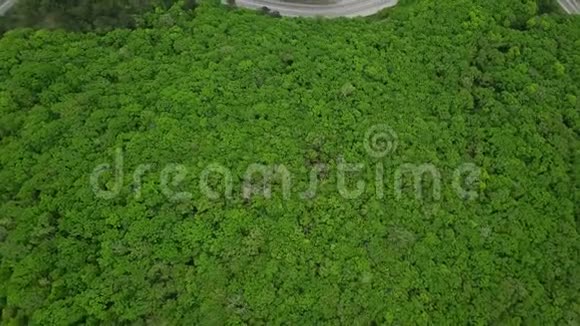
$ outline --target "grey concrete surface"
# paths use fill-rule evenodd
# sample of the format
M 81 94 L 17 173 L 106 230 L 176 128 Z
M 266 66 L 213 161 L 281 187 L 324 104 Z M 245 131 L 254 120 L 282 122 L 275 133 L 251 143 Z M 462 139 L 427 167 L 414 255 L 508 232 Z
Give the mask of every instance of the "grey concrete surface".
M 565 11 L 569 14 L 580 14 L 580 0 L 558 0 L 559 3 Z
M 0 16 L 3 15 L 15 4 L 16 0 L 0 0 Z
M 336 3 L 322 5 L 287 2 L 279 0 L 236 0 L 236 5 L 242 7 L 258 10 L 264 7 L 268 8 L 272 11 L 277 11 L 283 16 L 289 16 L 293 17 L 298 16 L 351 17 L 372 15 L 381 10 L 396 5 L 399 0 L 336 0 Z M 580 14 L 580 0 L 558 0 L 559 3 L 568 14 Z M 222 0 L 225 4 L 228 0 Z
M 289 2 L 285 2 L 274 0 L 236 0 L 236 5 L 242 7 L 259 10 L 264 7 L 268 8 L 272 11 L 277 11 L 283 16 L 289 16 L 293 17 L 300 16 L 313 16 L 336 17 L 349 17 L 366 16 L 374 14 L 383 9 L 396 5 L 399 0 L 339 0 L 331 4 L 309 4 Z M 228 1 L 223 0 L 224 4 Z

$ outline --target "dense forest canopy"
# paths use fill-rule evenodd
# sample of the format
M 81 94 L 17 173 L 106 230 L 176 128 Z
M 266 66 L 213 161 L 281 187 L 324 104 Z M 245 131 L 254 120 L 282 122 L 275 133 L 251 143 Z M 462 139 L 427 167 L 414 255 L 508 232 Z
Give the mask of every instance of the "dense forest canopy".
M 417 0 L 400 2 L 398 6 L 366 19 L 276 19 L 261 13 L 225 7 L 214 1 L 201 1 L 193 10 L 182 3 L 138 14 L 130 28 L 98 28 L 89 16 L 86 27 L 36 25 L 7 31 L 0 40 L 0 304 L 2 325 L 115 324 L 338 324 L 371 325 L 446 324 L 580 324 L 580 253 L 578 193 L 580 114 L 580 18 L 562 15 L 552 3 L 529 0 Z M 270 197 L 256 192 L 247 197 L 245 183 L 248 167 L 259 165 L 287 169 L 293 180 L 289 191 L 277 172 Z M 435 168 L 437 173 L 420 180 L 420 194 L 412 177 L 400 179 L 402 168 L 413 165 Z M 385 153 L 369 151 L 368 133 L 378 126 L 390 136 Z M 322 164 L 315 196 L 300 196 L 312 184 L 311 171 Z M 338 172 L 345 162 L 361 164 L 344 181 Z M 456 184 L 456 172 L 462 166 L 477 174 Z M 364 192 L 350 197 L 340 191 L 341 185 L 353 190 L 364 181 Z M 204 180 L 213 190 L 212 196 L 199 185 Z

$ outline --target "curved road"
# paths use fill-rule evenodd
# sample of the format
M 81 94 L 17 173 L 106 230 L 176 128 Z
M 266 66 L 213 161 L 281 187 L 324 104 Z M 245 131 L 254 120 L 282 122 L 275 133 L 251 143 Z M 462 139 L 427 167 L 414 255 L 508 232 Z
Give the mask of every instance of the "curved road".
M 347 17 L 366 16 L 371 15 L 385 8 L 391 7 L 397 4 L 398 0 L 338 0 L 338 3 L 326 5 L 314 5 L 284 2 L 273 0 L 236 0 L 236 4 L 246 8 L 259 9 L 267 6 L 271 10 L 276 11 L 285 16 L 320 16 L 335 17 L 342 16 Z M 580 14 L 580 0 L 557 0 L 562 7 L 568 14 Z M 15 4 L 16 0 L 0 0 L 0 16 L 4 15 L 11 7 Z M 224 4 L 227 4 L 228 0 L 222 0 Z
M 351 17 L 372 15 L 383 9 L 396 5 L 399 0 L 340 0 L 335 4 L 319 5 L 284 2 L 280 0 L 236 0 L 236 5 L 242 7 L 253 9 L 259 9 L 266 7 L 273 11 L 277 11 L 283 16 L 292 16 L 290 17 L 303 16 Z M 565 11 L 569 14 L 580 14 L 580 0 L 558 0 L 558 2 Z M 228 0 L 222 0 L 225 4 Z
M 0 16 L 4 15 L 11 7 L 15 4 L 16 0 L 0 0 Z
M 314 16 L 337 17 L 349 17 L 366 16 L 374 14 L 383 9 L 396 5 L 399 0 L 339 0 L 334 4 L 328 4 L 322 5 L 285 2 L 278 0 L 236 0 L 236 5 L 242 7 L 253 9 L 259 9 L 266 7 L 273 11 L 277 11 L 283 16 L 288 16 L 292 17 L 301 16 Z M 228 1 L 223 0 L 224 4 Z
M 580 14 L 580 0 L 558 0 L 558 1 L 564 10 L 569 14 Z

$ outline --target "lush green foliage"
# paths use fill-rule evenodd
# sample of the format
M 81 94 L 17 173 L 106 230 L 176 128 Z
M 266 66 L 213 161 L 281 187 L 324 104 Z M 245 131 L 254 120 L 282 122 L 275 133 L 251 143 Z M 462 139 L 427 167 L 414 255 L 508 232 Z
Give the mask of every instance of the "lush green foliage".
M 275 19 L 253 12 L 228 9 L 209 2 L 196 7 L 195 19 L 179 8 L 143 16 L 140 29 L 117 29 L 103 35 L 26 29 L 10 31 L 0 40 L 0 304 L 3 324 L 51 324 L 132 322 L 154 324 L 362 324 L 580 324 L 578 173 L 580 86 L 580 19 L 556 15 L 542 15 L 536 1 L 409 0 L 373 19 L 343 20 Z M 367 164 L 359 178 L 373 185 L 375 164 L 384 164 L 386 197 L 378 200 L 372 188 L 357 199 L 345 200 L 337 193 L 335 173 L 325 174 L 316 198 L 303 201 L 295 194 L 308 186 L 308 171 L 314 163 L 326 163 L 335 168 L 338 157 Z M 285 164 L 293 174 L 296 191 L 290 200 L 283 199 L 276 185 L 273 198 L 242 199 L 240 185 L 245 169 L 252 163 Z M 416 199 L 411 188 L 398 200 L 393 191 L 393 171 L 403 163 L 430 163 L 440 168 L 444 181 L 441 198 Z M 110 200 L 96 198 L 89 184 L 89 176 L 97 164 L 114 161 L 117 147 L 124 151 L 124 186 L 119 196 Z M 235 186 L 233 199 L 210 200 L 197 187 L 201 171 L 212 162 L 234 170 Z M 387 124 L 400 135 L 397 151 L 382 159 L 370 158 L 363 147 L 364 132 L 377 123 Z M 169 163 L 185 164 L 191 173 L 180 185 L 194 194 L 192 199 L 171 203 L 160 190 L 160 170 Z M 478 199 L 470 201 L 458 197 L 448 181 L 455 168 L 465 162 L 483 168 Z M 141 198 L 136 198 L 131 187 L 134 169 L 145 163 L 154 164 L 144 179 Z

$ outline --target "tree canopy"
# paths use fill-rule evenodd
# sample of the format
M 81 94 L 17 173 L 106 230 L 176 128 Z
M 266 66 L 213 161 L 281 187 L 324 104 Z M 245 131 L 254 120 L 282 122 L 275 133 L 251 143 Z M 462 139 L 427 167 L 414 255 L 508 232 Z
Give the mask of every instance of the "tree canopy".
M 561 15 L 548 5 L 529 0 L 412 0 L 367 19 L 275 19 L 259 12 L 232 9 L 211 1 L 200 2 L 193 13 L 179 5 L 138 14 L 133 28 L 115 28 L 102 33 L 24 28 L 7 31 L 0 40 L 0 307 L 3 325 L 114 324 L 342 324 L 365 325 L 390 324 L 580 324 L 580 257 L 578 192 L 580 113 L 580 18 Z M 284 166 L 292 175 L 292 191 L 286 199 L 279 178 L 272 182 L 272 197 L 244 196 L 243 179 L 251 165 Z M 423 196 L 415 196 L 412 179 L 405 179 L 397 193 L 397 170 L 410 164 L 435 166 L 441 177 L 440 190 L 429 177 L 422 181 Z M 397 142 L 386 155 L 369 155 L 364 136 L 375 126 L 388 126 Z M 362 164 L 362 169 L 347 178 L 347 187 L 355 189 L 357 180 L 365 183 L 365 192 L 348 200 L 337 189 L 337 170 L 342 161 Z M 459 196 L 452 182 L 455 171 L 467 163 L 480 169 L 477 182 L 460 184 L 477 196 Z M 208 182 L 219 196 L 212 198 L 199 189 L 200 180 L 211 164 L 231 171 L 233 188 L 229 197 L 220 174 L 212 171 Z M 308 188 L 312 168 L 324 163 L 316 195 L 306 199 L 298 194 Z M 114 194 L 106 198 L 95 193 L 91 177 L 104 163 L 97 188 Z M 164 183 L 164 172 L 182 176 Z M 377 165 L 384 171 L 384 179 L 377 181 Z M 172 201 L 179 191 L 190 194 Z

